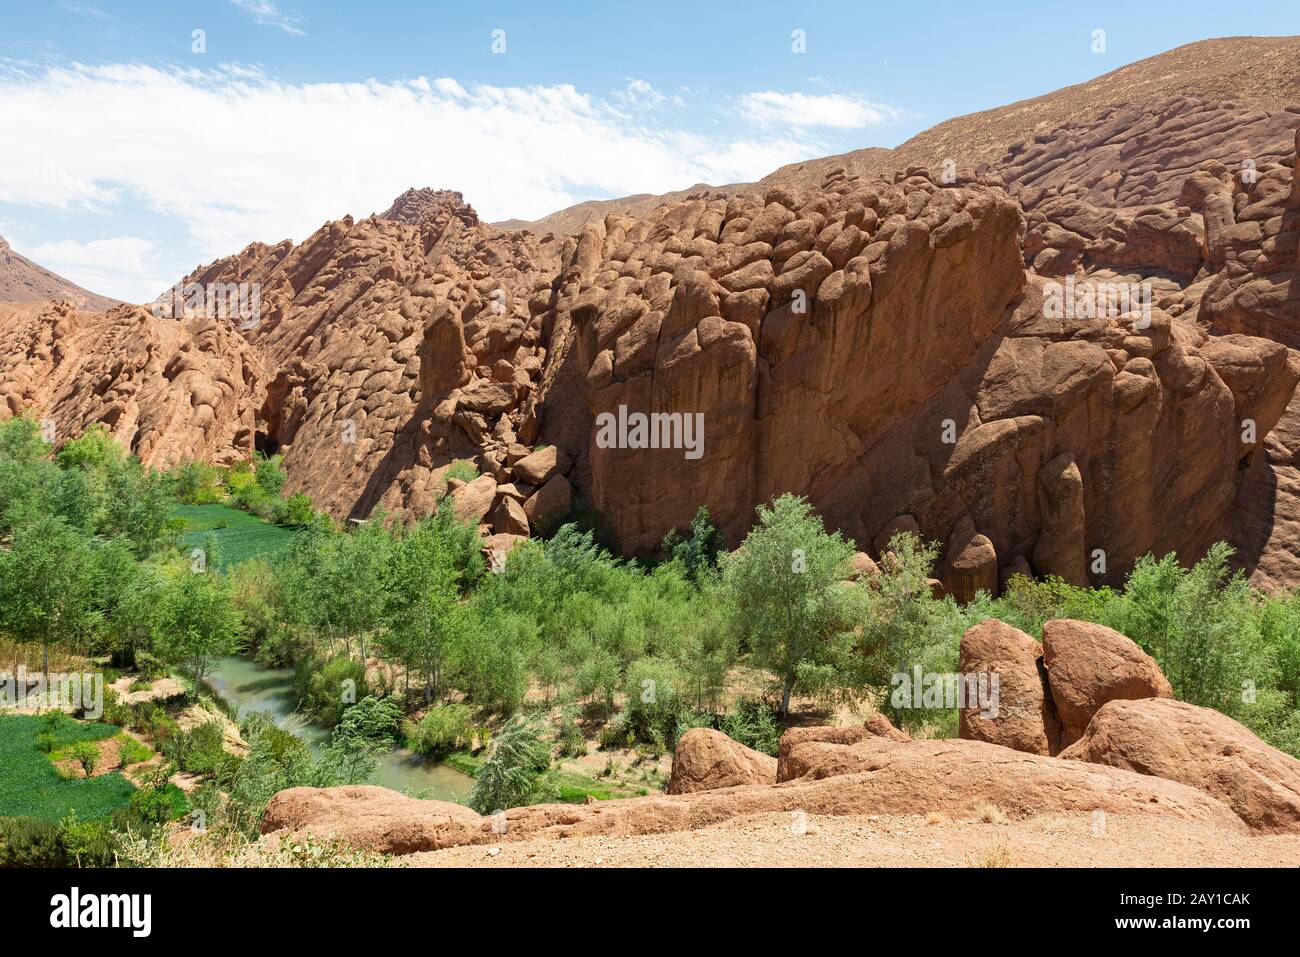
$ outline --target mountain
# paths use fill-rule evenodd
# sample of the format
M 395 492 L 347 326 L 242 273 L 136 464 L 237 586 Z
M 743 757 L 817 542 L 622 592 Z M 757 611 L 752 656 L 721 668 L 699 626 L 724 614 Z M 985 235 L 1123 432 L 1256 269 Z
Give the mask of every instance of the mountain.
M 12 250 L 7 241 L 0 237 L 0 302 L 60 301 L 69 299 L 80 309 L 97 312 L 106 310 L 118 305 L 119 301 L 90 292 L 25 258 Z
M 662 203 L 711 190 L 727 196 L 747 188 L 814 186 L 836 167 L 866 177 L 919 166 L 937 168 L 948 158 L 961 167 L 996 163 L 1009 147 L 1066 124 L 1089 120 L 1109 105 L 1182 95 L 1208 100 L 1230 100 L 1241 109 L 1275 111 L 1300 102 L 1300 37 L 1234 37 L 1199 41 L 1119 68 L 1093 80 L 1004 106 L 943 121 L 892 149 L 873 147 L 784 166 L 753 184 L 734 184 L 718 187 L 702 184 L 657 196 L 647 194 L 580 203 L 533 221 L 510 220 L 509 228 L 526 228 L 538 233 L 576 234 L 584 224 L 614 212 L 642 215 Z

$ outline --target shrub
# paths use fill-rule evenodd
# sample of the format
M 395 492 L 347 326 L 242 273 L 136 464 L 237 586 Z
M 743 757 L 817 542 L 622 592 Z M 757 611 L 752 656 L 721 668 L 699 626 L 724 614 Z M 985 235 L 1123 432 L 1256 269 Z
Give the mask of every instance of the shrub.
M 674 529 L 663 539 L 661 550 L 667 560 L 681 562 L 690 578 L 696 580 L 709 571 L 717 567 L 718 557 L 725 544 L 721 533 L 711 521 L 707 508 L 701 506 L 691 523 L 688 535 L 684 536 Z
M 542 739 L 535 722 L 516 714 L 495 737 L 487 758 L 477 773 L 467 804 L 480 814 L 490 814 L 500 810 L 535 803 L 547 793 L 540 779 L 550 764 L 550 749 Z
M 60 827 L 54 823 L 34 818 L 20 817 L 16 818 L 0 818 L 0 867 L 61 868 L 67 865 L 66 851 L 60 836 Z
M 736 703 L 734 710 L 723 716 L 719 723 L 719 730 L 738 742 L 752 749 L 773 756 L 778 754 L 781 729 L 771 708 L 761 701 L 753 700 L 743 700 Z
M 576 719 L 576 711 L 566 708 L 562 713 L 556 729 L 556 740 L 558 751 L 558 756 L 564 758 L 577 758 L 585 756 L 587 752 L 587 745 L 586 738 Z
M 345 655 L 338 655 L 314 666 L 312 662 L 300 663 L 295 674 L 295 684 L 299 691 L 301 711 L 328 728 L 339 724 L 350 700 L 355 701 L 367 696 L 369 691 L 364 664 Z
M 685 701 L 679 693 L 680 675 L 674 663 L 661 659 L 648 657 L 636 662 L 627 670 L 626 685 L 628 697 L 624 714 L 628 730 L 635 740 L 656 746 L 661 750 L 667 749 L 675 739 L 676 729 L 681 718 L 689 709 Z
M 409 746 L 415 752 L 430 758 L 441 758 L 452 752 L 466 750 L 471 746 L 474 732 L 471 709 L 462 703 L 431 707 L 418 724 L 408 724 L 406 731 Z
M 615 715 L 602 726 L 598 740 L 601 750 L 615 750 L 631 747 L 635 742 L 635 737 L 629 729 L 627 720 L 625 715 L 621 713 Z
M 68 756 L 79 764 L 87 778 L 92 776 L 96 765 L 100 757 L 100 752 L 97 745 L 88 741 L 79 741 L 70 746 L 67 751 Z

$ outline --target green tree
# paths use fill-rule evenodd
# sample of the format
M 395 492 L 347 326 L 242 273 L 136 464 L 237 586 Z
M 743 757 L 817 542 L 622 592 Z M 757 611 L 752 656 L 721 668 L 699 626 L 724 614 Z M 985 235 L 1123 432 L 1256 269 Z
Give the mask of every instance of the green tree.
M 406 664 L 408 677 L 413 670 L 421 676 L 425 703 L 439 700 L 444 691 L 446 667 L 450 653 L 452 612 L 459 597 L 458 575 L 449 552 L 444 548 L 431 528 L 423 524 L 418 524 L 393 542 L 391 556 L 383 575 L 383 587 L 376 590 L 387 599 L 384 615 L 388 628 L 387 646 Z
M 155 645 L 163 655 L 185 668 L 194 679 L 196 692 L 201 685 L 214 658 L 235 652 L 242 629 L 241 617 L 234 604 L 225 581 L 214 572 L 196 573 L 186 570 L 176 572 L 165 584 L 161 593 L 154 633 Z
M 691 523 L 689 535 L 683 536 L 674 528 L 664 539 L 660 548 L 669 560 L 681 562 L 692 580 L 698 580 L 701 575 L 717 566 L 718 558 L 725 546 L 721 532 L 711 522 L 707 508 L 701 506 Z
M 837 533 L 827 533 L 821 520 L 803 498 L 785 493 L 769 507 L 758 507 L 759 524 L 748 534 L 739 551 L 724 560 L 723 579 L 740 620 L 754 663 L 775 673 L 781 681 L 781 715 L 788 715 L 790 698 L 797 683 L 805 682 L 821 692 L 846 688 L 854 678 L 842 670 L 852 648 L 852 590 L 840 585 L 855 548 Z
M 88 539 L 58 517 L 48 516 L 34 521 L 15 532 L 10 550 L 0 550 L 0 613 L 4 628 L 20 641 L 41 643 L 43 650 L 43 670 L 48 680 L 50 645 L 61 643 L 75 647 L 92 633 L 100 620 L 94 606 L 95 567 Z
M 41 424 L 26 410 L 23 414 L 0 421 L 0 459 L 19 463 L 28 464 L 48 457 L 51 447 L 43 438 Z

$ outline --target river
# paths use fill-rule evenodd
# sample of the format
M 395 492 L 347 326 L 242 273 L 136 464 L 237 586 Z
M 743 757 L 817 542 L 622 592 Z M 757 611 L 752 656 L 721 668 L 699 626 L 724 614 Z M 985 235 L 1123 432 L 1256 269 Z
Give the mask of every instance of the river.
M 270 669 L 241 657 L 226 657 L 218 660 L 208 676 L 208 683 L 220 698 L 235 708 L 240 718 L 259 711 L 270 712 L 278 725 L 304 740 L 315 755 L 329 742 L 330 729 L 306 722 L 295 711 L 296 702 L 292 689 L 292 671 L 288 669 Z M 463 800 L 472 788 L 473 778 L 441 763 L 427 760 L 407 749 L 398 748 L 381 756 L 371 783 L 421 797 L 449 801 Z

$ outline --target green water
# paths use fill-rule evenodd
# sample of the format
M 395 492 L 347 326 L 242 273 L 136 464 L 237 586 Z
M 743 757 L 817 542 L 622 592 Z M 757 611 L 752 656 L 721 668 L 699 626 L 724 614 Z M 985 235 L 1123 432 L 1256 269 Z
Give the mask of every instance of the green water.
M 295 712 L 295 700 L 292 689 L 292 670 L 266 668 L 242 657 L 225 657 L 217 662 L 208 679 L 213 690 L 226 702 L 236 708 L 241 719 L 255 712 L 270 712 L 278 725 L 299 737 L 316 753 L 329 742 L 330 730 L 307 722 Z M 399 791 L 439 800 L 454 801 L 468 795 L 473 783 L 472 778 L 448 766 L 426 760 L 407 749 L 395 749 L 381 757 L 371 783 Z

